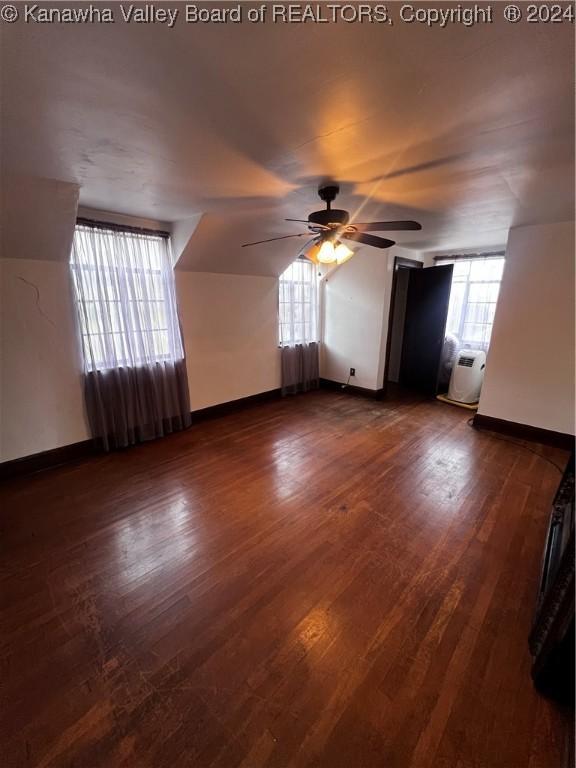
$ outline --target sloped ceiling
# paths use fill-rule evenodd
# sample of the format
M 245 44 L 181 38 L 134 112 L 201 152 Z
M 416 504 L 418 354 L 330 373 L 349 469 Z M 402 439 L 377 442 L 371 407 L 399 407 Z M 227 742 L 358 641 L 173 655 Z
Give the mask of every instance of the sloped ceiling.
M 79 190 L 76 184 L 16 174 L 3 173 L 0 191 L 0 257 L 55 261 L 67 260 L 70 252 L 77 213 Z
M 181 18 L 172 30 L 160 24 L 4 24 L 2 30 L 3 167 L 11 172 L 48 178 L 79 185 L 81 205 L 164 221 L 200 220 L 183 255 L 182 269 L 277 275 L 296 253 L 298 240 L 243 250 L 240 243 L 301 231 L 298 225 L 284 222 L 283 217 L 303 217 L 321 205 L 315 190 L 324 177 L 341 181 L 339 204 L 362 220 L 410 217 L 423 222 L 423 232 L 398 234 L 398 243 L 421 251 L 501 245 L 512 225 L 572 219 L 574 208 L 574 73 L 573 28 L 567 24 L 508 24 L 496 13 L 495 23 L 466 28 L 457 24 L 443 29 L 397 22 L 391 27 L 374 24 L 187 24 Z

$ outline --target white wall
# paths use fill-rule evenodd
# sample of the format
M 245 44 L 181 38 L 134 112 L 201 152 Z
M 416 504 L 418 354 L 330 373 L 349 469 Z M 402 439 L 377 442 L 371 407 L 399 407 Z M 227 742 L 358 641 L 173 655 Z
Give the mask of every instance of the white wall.
M 1 338 L 0 462 L 84 440 L 89 437 L 84 413 L 79 352 L 77 344 L 74 310 L 67 262 L 16 258 L 0 260 L 1 314 Z
M 78 185 L 59 181 L 12 174 L 2 175 L 0 189 L 0 258 L 22 258 L 35 260 L 68 261 L 77 211 L 79 192 Z
M 78 186 L 28 177 L 13 177 L 10 194 L 2 198 L 2 220 L 0 274 L 0 461 L 7 461 L 87 439 L 89 435 L 84 409 L 81 364 L 68 262 L 76 215 L 140 226 L 167 228 L 167 224 L 77 207 Z M 197 409 L 277 388 L 280 384 L 279 352 L 277 345 L 277 278 L 176 271 L 176 279 L 188 366 L 192 409 Z M 182 221 L 181 238 L 175 237 L 176 256 L 187 234 L 195 228 Z
M 324 344 L 321 365 L 321 377 L 342 383 L 347 381 L 350 367 L 356 368 L 356 376 L 349 381 L 351 385 L 376 390 L 382 388 L 394 259 L 397 255 L 421 261 L 421 256 L 418 252 L 396 247 L 384 252 L 371 248 L 362 249 L 349 261 L 329 274 L 324 281 L 323 293 L 324 311 Z
M 1 300 L 1 360 L 0 461 L 7 461 L 87 439 L 89 435 L 84 408 L 80 356 L 76 335 L 76 323 L 67 262 L 21 259 L 0 260 Z M 274 389 L 280 386 L 279 351 L 277 345 L 277 282 L 276 278 L 184 272 L 176 271 L 176 284 L 187 359 L 191 404 L 193 410 Z
M 329 274 L 324 281 L 324 341 L 321 370 L 321 377 L 338 382 L 347 382 L 350 367 L 356 367 L 356 376 L 349 382 L 354 385 L 370 389 L 378 389 L 378 371 L 382 326 L 382 310 L 386 288 L 387 260 L 374 249 L 362 249 L 349 261 Z
M 8 176 L 2 186 L 0 256 L 0 462 L 85 440 L 88 436 L 83 406 L 79 350 L 76 343 L 76 329 L 69 274 L 68 261 L 78 203 L 78 185 L 52 180 L 21 176 Z
M 574 435 L 574 222 L 516 227 L 510 231 L 506 255 L 506 262 L 494 324 L 484 383 L 479 408 L 480 414 Z
M 176 287 L 187 360 L 191 405 L 193 410 L 271 390 L 280 387 L 280 361 L 277 325 L 278 280 L 271 277 L 176 271 Z

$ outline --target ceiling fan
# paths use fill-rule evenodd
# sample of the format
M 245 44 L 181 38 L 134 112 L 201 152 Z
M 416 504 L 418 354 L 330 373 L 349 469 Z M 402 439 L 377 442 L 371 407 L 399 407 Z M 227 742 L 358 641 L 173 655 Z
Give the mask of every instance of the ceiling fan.
M 423 229 L 418 222 L 409 220 L 365 223 L 349 223 L 350 217 L 348 211 L 331 208 L 331 204 L 339 192 L 339 186 L 335 184 L 321 185 L 317 193 L 326 204 L 326 209 L 310 213 L 307 220 L 286 219 L 286 221 L 308 224 L 308 232 L 282 236 L 245 244 L 241 247 L 246 247 L 289 238 L 314 236 L 300 250 L 300 254 L 315 263 L 334 264 L 342 264 L 355 254 L 340 240 L 348 240 L 383 249 L 393 246 L 396 241 L 365 233 L 372 232 L 410 230 L 414 231 Z

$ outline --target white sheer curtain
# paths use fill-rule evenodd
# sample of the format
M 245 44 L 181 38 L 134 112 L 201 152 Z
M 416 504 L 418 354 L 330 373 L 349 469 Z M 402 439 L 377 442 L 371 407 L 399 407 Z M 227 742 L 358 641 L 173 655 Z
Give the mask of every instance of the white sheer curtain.
M 147 365 L 155 361 L 179 360 L 184 357 L 177 314 L 173 272 L 168 238 L 149 234 L 109 230 L 79 225 L 75 228 L 71 264 L 77 302 L 86 371 Z
M 93 437 L 100 441 L 104 449 L 124 447 L 187 427 L 190 423 L 190 408 L 186 366 L 177 313 L 174 279 L 168 238 L 153 233 L 125 231 L 78 224 L 75 231 L 70 262 L 82 341 L 86 408 Z
M 318 292 L 317 269 L 313 263 L 307 260 L 298 259 L 286 269 L 280 277 L 279 286 L 279 341 L 281 346 L 291 346 L 313 342 L 318 342 L 319 329 L 318 318 Z
M 444 264 L 452 263 L 454 266 L 446 330 L 457 337 L 460 348 L 466 348 L 487 350 L 489 346 L 495 312 L 505 260 L 503 257 L 488 257 L 488 258 L 460 259 L 442 259 L 437 263 Z

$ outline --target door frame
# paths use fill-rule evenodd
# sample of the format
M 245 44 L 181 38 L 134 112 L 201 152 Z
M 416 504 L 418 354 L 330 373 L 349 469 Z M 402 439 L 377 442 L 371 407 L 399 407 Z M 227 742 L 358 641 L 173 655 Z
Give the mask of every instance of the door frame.
M 397 282 L 397 274 L 400 268 L 406 268 L 410 269 L 417 268 L 424 268 L 424 263 L 418 260 L 397 256 L 394 259 L 390 303 L 388 317 L 388 321 L 386 345 L 385 359 L 381 399 L 386 399 L 387 391 L 389 367 L 389 360 L 391 348 L 391 340 L 393 325 L 393 318 L 395 305 Z

